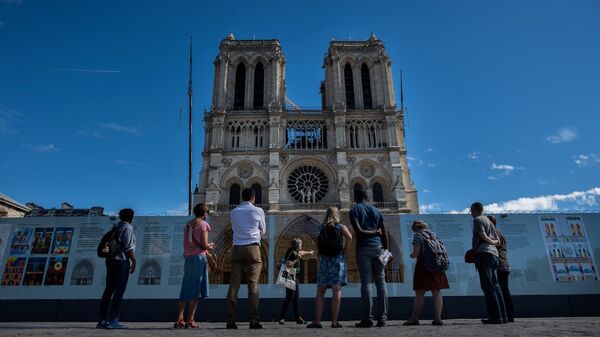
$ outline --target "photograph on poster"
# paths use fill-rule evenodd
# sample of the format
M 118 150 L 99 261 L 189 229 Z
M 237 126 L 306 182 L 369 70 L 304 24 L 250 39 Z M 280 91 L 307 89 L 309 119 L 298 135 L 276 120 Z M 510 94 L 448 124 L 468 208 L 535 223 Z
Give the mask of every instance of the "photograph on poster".
M 33 230 L 29 227 L 17 227 L 14 232 L 10 247 L 10 255 L 24 255 L 29 252 L 31 235 Z
M 33 236 L 33 241 L 31 250 L 31 254 L 48 254 L 50 247 L 52 243 L 52 236 L 54 228 L 35 228 Z
M 67 254 L 69 253 L 72 241 L 74 228 L 72 227 L 57 227 L 55 230 L 54 241 L 52 249 L 53 254 Z
M 153 259 L 151 259 L 144 262 L 139 272 L 138 285 L 160 285 L 162 268 L 159 262 Z
M 26 262 L 26 258 L 22 257 L 7 257 L 1 284 L 3 286 L 19 286 L 21 283 L 21 281 L 25 267 Z
M 45 279 L 44 285 L 63 285 L 68 261 L 68 257 L 51 257 L 49 261 Z
M 25 275 L 22 284 L 24 286 L 37 286 L 42 285 L 45 268 L 46 267 L 47 257 L 30 257 L 27 262 L 27 266 L 25 271 Z
M 590 254 L 591 250 L 582 216 L 574 215 L 546 215 L 540 217 L 540 224 L 546 245 L 549 262 L 551 267 L 554 280 L 560 282 L 568 282 L 598 280 L 593 256 Z
M 89 259 L 79 259 L 75 261 L 75 266 L 73 269 L 71 276 L 71 285 L 86 285 L 88 286 L 93 284 L 94 271 L 95 271 L 94 263 Z

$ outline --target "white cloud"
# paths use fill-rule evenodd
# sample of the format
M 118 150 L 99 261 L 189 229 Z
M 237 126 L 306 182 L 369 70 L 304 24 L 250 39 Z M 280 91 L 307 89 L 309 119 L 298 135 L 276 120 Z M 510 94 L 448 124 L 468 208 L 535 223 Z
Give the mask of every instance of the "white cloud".
M 576 191 L 566 194 L 559 194 L 531 197 L 524 197 L 503 202 L 489 204 L 484 206 L 486 212 L 494 213 L 511 212 L 557 211 L 578 210 L 589 210 L 593 208 L 597 208 L 598 204 L 596 198 L 600 196 L 600 187 L 596 187 L 585 191 Z M 463 213 L 468 212 L 468 207 L 461 212 Z
M 492 166 L 489 168 L 492 170 L 498 170 L 503 171 L 508 174 L 509 173 L 514 170 L 515 170 L 515 167 L 512 165 L 505 164 L 501 164 L 497 165 L 496 163 L 492 163 Z
M 432 191 L 428 189 L 425 188 L 422 192 L 427 193 L 431 193 Z
M 188 204 L 186 203 L 182 203 L 178 205 L 176 205 L 176 206 L 166 210 L 166 215 L 171 216 L 187 216 L 188 214 Z
M 55 152 L 60 150 L 53 144 L 48 144 L 50 145 L 37 145 L 39 146 L 27 145 L 27 146 L 31 151 L 36 152 Z
M 19 130 L 14 125 L 22 122 L 27 119 L 24 115 L 1 104 L 0 105 L 0 135 L 12 135 L 18 133 Z
M 600 164 L 600 155 L 592 153 L 593 154 L 588 154 L 586 155 L 582 154 L 575 156 L 573 156 L 574 162 L 576 163 L 578 167 L 590 166 L 594 166 Z
M 442 205 L 439 203 L 432 203 L 430 204 L 423 204 L 419 205 L 419 211 L 421 214 L 440 213 L 441 211 Z
M 480 157 L 480 153 L 478 152 L 472 152 L 467 155 L 468 158 L 474 160 L 478 160 Z
M 134 135 L 138 137 L 142 137 L 142 134 L 137 128 L 133 127 L 124 126 L 112 123 L 102 123 L 101 122 L 100 127 L 112 130 L 112 131 L 128 133 Z
M 575 128 L 573 127 L 564 127 L 559 129 L 556 133 L 545 138 L 548 142 L 555 144 L 560 143 L 570 142 L 577 138 L 577 134 Z
M 419 166 L 423 165 L 424 163 L 424 161 L 420 159 L 411 156 L 407 156 L 407 160 L 410 162 L 412 162 Z
M 435 150 L 432 148 L 428 148 L 427 147 L 426 152 L 432 152 Z
M 102 139 L 102 136 L 96 131 L 78 130 L 77 133 L 78 135 L 86 137 L 92 137 L 98 139 Z
M 116 163 L 120 165 L 127 166 L 145 166 L 145 164 L 140 162 L 131 161 L 127 160 L 115 160 L 115 164 Z
M 495 176 L 488 176 L 488 179 L 491 180 L 498 180 L 499 178 Z

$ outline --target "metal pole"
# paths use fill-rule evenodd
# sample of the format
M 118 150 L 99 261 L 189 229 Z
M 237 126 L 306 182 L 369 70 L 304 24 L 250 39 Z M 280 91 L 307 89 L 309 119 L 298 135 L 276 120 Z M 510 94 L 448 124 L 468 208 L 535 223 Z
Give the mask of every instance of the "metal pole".
M 192 37 L 190 34 L 190 46 L 189 69 L 189 86 L 188 90 L 189 106 L 189 135 L 188 170 L 188 215 L 192 215 L 192 97 L 193 93 L 192 88 Z

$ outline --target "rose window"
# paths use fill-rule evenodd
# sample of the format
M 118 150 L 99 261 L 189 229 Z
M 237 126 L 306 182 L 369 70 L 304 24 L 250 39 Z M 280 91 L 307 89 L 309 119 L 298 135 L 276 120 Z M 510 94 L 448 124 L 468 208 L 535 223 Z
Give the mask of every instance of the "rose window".
M 304 203 L 315 203 L 320 201 L 327 195 L 329 182 L 327 176 L 318 168 L 311 166 L 300 166 L 293 171 L 288 178 L 287 184 L 288 192 L 297 202 Z

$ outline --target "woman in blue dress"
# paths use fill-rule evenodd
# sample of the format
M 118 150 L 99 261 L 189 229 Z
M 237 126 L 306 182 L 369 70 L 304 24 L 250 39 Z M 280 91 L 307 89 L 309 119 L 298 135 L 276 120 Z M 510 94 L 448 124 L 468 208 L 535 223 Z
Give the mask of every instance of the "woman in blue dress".
M 341 288 L 347 284 L 347 271 L 344 253 L 351 243 L 352 236 L 347 227 L 340 223 L 340 215 L 337 207 L 329 207 L 327 210 L 324 223 L 320 225 L 319 230 L 318 244 L 319 252 L 317 279 L 317 290 L 315 320 L 306 327 L 311 328 L 322 328 L 321 320 L 325 299 L 325 293 L 328 288 L 332 289 L 331 315 L 332 319 L 331 328 L 341 328 L 342 326 L 338 321 L 338 316 L 340 307 L 342 292 Z

